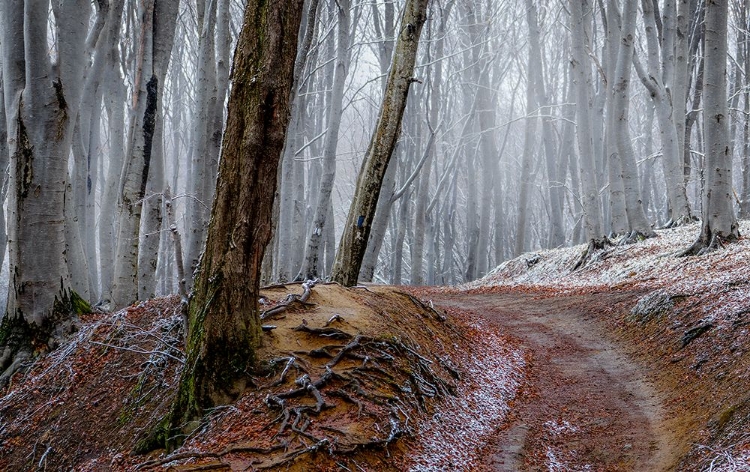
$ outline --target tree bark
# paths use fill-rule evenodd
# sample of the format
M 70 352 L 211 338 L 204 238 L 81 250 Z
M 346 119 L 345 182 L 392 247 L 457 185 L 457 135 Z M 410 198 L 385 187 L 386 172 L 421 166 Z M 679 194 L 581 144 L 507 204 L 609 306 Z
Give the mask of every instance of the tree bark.
M 620 38 L 620 48 L 615 69 L 614 100 L 614 109 L 617 114 L 616 119 L 615 133 L 617 154 L 621 175 L 617 176 L 621 181 L 623 185 L 628 228 L 632 238 L 637 235 L 643 237 L 652 237 L 656 235 L 649 224 L 644 213 L 638 177 L 638 171 L 629 131 L 630 80 L 632 67 L 632 60 L 635 36 L 635 25 L 637 13 L 637 0 L 625 0 L 623 5 L 622 28 Z
M 177 396 L 169 418 L 169 447 L 173 448 L 185 438 L 184 434 L 193 430 L 206 409 L 232 401 L 242 393 L 248 381 L 248 373 L 256 367 L 256 352 L 261 336 L 258 302 L 260 269 L 265 248 L 271 237 L 271 218 L 278 166 L 290 117 L 289 104 L 303 1 L 272 2 L 249 0 L 245 9 L 244 22 L 236 48 L 226 130 L 224 134 L 217 186 L 204 254 L 196 276 L 193 295 L 190 301 L 186 367 L 181 378 Z
M 571 46 L 571 65 L 576 91 L 576 107 L 577 135 L 580 162 L 579 166 L 580 178 L 582 185 L 582 203 L 587 241 L 603 237 L 601 213 L 595 175 L 596 170 L 592 132 L 592 122 L 590 105 L 591 95 L 591 75 L 586 44 L 590 22 L 589 13 L 584 14 L 586 0 L 570 0 L 572 41 Z
M 350 45 L 353 34 L 350 30 L 350 0 L 337 0 L 337 49 L 335 67 L 333 78 L 331 98 L 328 106 L 329 116 L 323 150 L 323 173 L 314 214 L 312 228 L 305 253 L 305 261 L 299 278 L 306 279 L 315 279 L 319 277 L 320 267 L 319 255 L 324 232 L 327 225 L 333 225 L 333 221 L 327 219 L 336 173 L 336 154 L 343 110 L 344 91 L 350 63 Z
M 49 15 L 49 0 L 28 1 L 10 0 L 0 4 L 0 11 L 3 54 L 3 86 L 9 153 L 11 157 L 9 206 L 9 263 L 11 276 L 7 309 L 0 329 L 0 384 L 5 383 L 23 361 L 39 351 L 52 347 L 70 330 L 75 313 L 86 307 L 78 295 L 71 291 L 71 279 L 68 267 L 64 212 L 66 191 L 68 187 L 68 160 L 71 150 L 74 121 L 80 105 L 85 59 L 85 40 L 91 14 L 90 2 L 83 0 L 62 1 L 57 12 L 65 11 L 65 15 L 55 15 L 56 41 L 51 51 L 48 41 Z M 52 53 L 57 59 L 57 67 L 52 67 Z
M 670 18 L 665 27 L 666 41 L 661 46 L 662 51 L 660 64 L 659 45 L 655 23 L 655 19 L 658 15 L 654 10 L 652 1 L 642 0 L 643 12 L 648 50 L 648 71 L 642 69 L 639 60 L 634 64 L 642 82 L 649 92 L 656 109 L 656 117 L 658 121 L 661 134 L 661 140 L 663 151 L 662 163 L 671 213 L 668 226 L 679 225 L 693 221 L 691 211 L 687 197 L 683 169 L 678 148 L 679 143 L 674 118 L 674 111 L 667 80 L 672 80 L 674 65 L 673 39 L 674 35 L 674 18 Z
M 357 181 L 356 188 L 332 271 L 332 280 L 346 286 L 356 285 L 359 272 L 366 248 L 373 219 L 384 176 L 401 129 L 401 124 L 410 86 L 414 80 L 413 75 L 420 34 L 426 18 L 426 11 L 429 0 L 406 0 L 402 22 L 403 26 L 397 40 L 390 72 L 378 121 Z
M 733 207 L 734 198 L 732 184 L 732 156 L 729 138 L 726 83 L 727 79 L 727 32 L 728 0 L 712 0 L 706 3 L 705 27 L 704 126 L 706 156 L 705 169 L 706 186 L 704 191 L 701 232 L 697 240 L 684 254 L 698 254 L 720 247 L 722 243 L 736 241 L 739 237 L 739 227 Z

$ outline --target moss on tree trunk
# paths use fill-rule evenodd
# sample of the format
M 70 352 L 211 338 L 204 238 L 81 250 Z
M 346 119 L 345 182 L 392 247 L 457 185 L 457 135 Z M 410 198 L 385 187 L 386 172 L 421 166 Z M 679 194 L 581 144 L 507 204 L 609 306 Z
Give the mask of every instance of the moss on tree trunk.
M 187 359 L 176 399 L 167 423 L 163 421 L 141 450 L 165 438 L 169 449 L 178 446 L 187 434 L 196 428 L 207 408 L 232 402 L 243 392 L 256 365 L 256 352 L 261 336 L 258 302 L 260 272 L 265 248 L 271 237 L 271 220 L 277 170 L 289 118 L 289 103 L 303 0 L 272 2 L 265 0 L 249 0 L 245 10 L 244 23 L 234 58 L 233 83 L 221 155 L 219 174 L 206 245 L 196 277 L 193 295 L 189 301 Z

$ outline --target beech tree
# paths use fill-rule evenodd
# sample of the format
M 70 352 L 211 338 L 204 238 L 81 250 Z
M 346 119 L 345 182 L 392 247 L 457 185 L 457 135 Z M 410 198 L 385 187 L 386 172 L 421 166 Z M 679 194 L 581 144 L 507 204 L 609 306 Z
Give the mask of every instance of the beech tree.
M 222 145 L 219 173 L 204 253 L 194 283 L 194 292 L 189 302 L 188 315 L 187 358 L 172 411 L 160 433 L 169 432 L 168 436 L 156 435 L 160 441 L 168 439 L 171 447 L 182 442 L 186 434 L 196 428 L 205 410 L 232 401 L 244 391 L 249 379 L 248 375 L 256 366 L 256 352 L 261 336 L 258 302 L 260 272 L 265 248 L 271 237 L 271 219 L 277 172 L 290 115 L 289 105 L 303 1 L 268 2 L 261 0 L 249 0 L 245 8 L 244 21 L 235 52 L 226 128 Z
M 733 206 L 734 202 L 732 172 L 732 155 L 729 137 L 729 133 L 726 84 L 727 80 L 727 32 L 728 0 L 712 0 L 706 3 L 705 24 L 705 55 L 704 92 L 704 126 L 706 157 L 705 168 L 706 181 L 703 202 L 701 232 L 695 243 L 683 253 L 687 255 L 701 254 L 719 247 L 725 242 L 736 241 L 739 237 L 739 227 Z
M 610 138 L 615 141 L 616 153 L 616 159 L 620 173 L 617 177 L 621 180 L 624 196 L 629 238 L 632 242 L 639 237 L 651 237 L 656 236 L 647 220 L 643 208 L 641 193 L 638 177 L 638 171 L 629 131 L 630 86 L 637 7 L 637 0 L 624 0 L 623 9 L 620 45 L 614 69 L 614 86 L 613 109 L 615 113 L 612 120 L 615 124 L 613 129 L 614 135 Z
M 335 259 L 331 279 L 346 286 L 356 285 L 360 269 L 367 245 L 383 180 L 401 129 L 401 124 L 410 86 L 415 80 L 413 75 L 420 35 L 426 18 L 427 6 L 430 0 L 407 0 L 402 19 L 402 27 L 396 42 L 391 67 L 377 124 L 364 161 L 358 177 L 355 192 Z
M 66 190 L 69 182 L 68 165 L 75 121 L 80 105 L 86 58 L 85 42 L 93 12 L 89 0 L 67 0 L 53 3 L 55 41 L 51 49 L 48 41 L 50 0 L 20 1 L 4 1 L 0 9 L 3 85 L 9 152 L 11 158 L 9 204 L 9 261 L 11 274 L 8 305 L 0 330 L 0 385 L 4 382 L 31 357 L 56 345 L 63 336 L 73 328 L 76 312 L 86 308 L 86 303 L 73 291 L 68 257 L 71 253 L 66 236 L 66 226 L 74 223 L 65 219 Z
M 591 75 L 589 58 L 586 52 L 589 39 L 591 35 L 591 5 L 585 0 L 570 0 L 571 42 L 571 66 L 576 93 L 576 107 L 577 137 L 580 160 L 580 177 L 582 184 L 582 200 L 584 215 L 584 224 L 587 240 L 597 240 L 603 236 L 601 211 L 595 176 L 594 146 L 592 133 L 591 100 Z
M 154 139 L 161 139 L 161 133 L 157 133 L 157 122 L 161 121 L 159 103 L 174 40 L 178 2 L 167 0 L 149 0 L 142 3 L 140 11 L 141 19 L 134 87 L 133 112 L 126 155 L 126 160 L 121 182 L 118 204 L 118 234 L 115 255 L 114 281 L 110 299 L 117 308 L 138 301 L 138 270 L 139 238 L 144 197 L 153 160 L 154 165 L 164 157 L 154 154 Z M 161 146 L 156 146 L 157 151 L 161 151 Z

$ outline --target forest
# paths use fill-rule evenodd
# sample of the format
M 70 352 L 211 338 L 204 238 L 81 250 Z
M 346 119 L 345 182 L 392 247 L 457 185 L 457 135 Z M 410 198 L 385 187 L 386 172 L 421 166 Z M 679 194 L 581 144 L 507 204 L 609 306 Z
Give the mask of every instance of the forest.
M 336 356 L 313 342 L 309 352 L 331 356 L 317 379 L 298 377 L 294 397 L 310 393 L 316 400 L 315 412 L 288 406 L 286 396 L 269 394 L 265 402 L 287 415 L 278 434 L 285 433 L 290 413 L 298 415 L 290 430 L 313 442 L 272 462 L 265 468 L 282 467 L 330 445 L 331 440 L 305 436 L 296 423 L 331 406 L 320 392 L 354 373 L 335 371 L 344 358 L 384 359 L 396 352 L 422 374 L 414 382 L 420 410 L 426 397 L 454 394 L 448 379 L 455 371 L 443 358 L 427 360 L 411 342 L 362 334 L 379 323 L 367 322 L 358 335 L 332 326 L 341 315 L 333 310 L 322 329 L 303 323 L 283 328 L 266 320 L 329 303 L 357 303 L 356 289 L 401 311 L 408 295 L 422 316 L 443 319 L 430 300 L 443 290 L 503 287 L 497 273 L 517 281 L 516 263 L 530 273 L 552 253 L 580 246 L 565 275 L 602 269 L 598 264 L 625 251 L 667 245 L 665 235 L 695 229 L 670 252 L 670 259 L 690 261 L 722 251 L 744 251 L 740 222 L 750 217 L 750 2 L 740 0 L 292 0 L 275 3 L 262 0 L 4 0 L 0 6 L 0 244 L 0 306 L 0 388 L 4 389 L 85 331 L 93 344 L 110 345 L 87 331 L 87 316 L 143 309 L 170 299 L 176 318 L 160 338 L 163 368 L 178 358 L 182 365 L 156 418 L 137 435 L 139 450 L 179 450 L 214 408 L 231 404 L 255 386 L 269 332 L 287 330 L 347 341 Z M 388 437 L 356 444 L 353 450 L 386 447 L 405 430 L 393 405 Z M 472 318 L 457 315 L 456 328 L 433 328 L 442 333 L 477 329 Z M 285 384 L 288 369 L 305 370 L 291 354 L 275 386 Z M 641 299 L 646 288 L 634 282 L 631 301 Z M 344 393 L 346 402 L 377 401 Z M 395 296 L 379 285 L 404 287 Z M 613 293 L 614 307 L 627 304 Z M 339 293 L 332 282 L 353 290 Z

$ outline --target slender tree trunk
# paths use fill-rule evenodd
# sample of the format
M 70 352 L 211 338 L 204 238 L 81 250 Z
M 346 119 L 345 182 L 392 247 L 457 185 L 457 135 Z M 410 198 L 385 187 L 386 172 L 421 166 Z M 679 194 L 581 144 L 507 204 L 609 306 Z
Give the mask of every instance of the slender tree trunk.
M 428 0 L 406 0 L 402 22 L 403 27 L 398 37 L 382 106 L 374 134 L 357 180 L 356 188 L 332 271 L 332 280 L 347 286 L 355 286 L 366 248 L 384 176 L 401 129 L 401 122 L 410 86 L 413 81 L 413 74 L 420 34 L 425 21 Z
M 590 19 L 586 0 L 570 0 L 572 41 L 571 48 L 571 64 L 576 90 L 576 107 L 577 137 L 580 163 L 579 167 L 580 177 L 582 184 L 582 202 L 584 217 L 584 224 L 587 240 L 594 240 L 603 237 L 601 213 L 595 175 L 596 167 L 594 156 L 594 146 L 592 134 L 592 121 L 590 105 L 591 97 L 591 75 L 588 56 L 586 52 L 587 33 L 589 29 Z
M 350 30 L 350 0 L 337 0 L 337 18 L 338 26 L 336 63 L 333 78 L 331 98 L 329 105 L 329 118 L 323 150 L 323 173 L 314 214 L 312 230 L 305 253 L 305 261 L 301 273 L 303 279 L 318 279 L 320 262 L 318 258 L 326 225 L 333 225 L 333 221 L 327 221 L 328 208 L 331 204 L 331 198 L 336 172 L 336 154 L 343 110 L 343 99 L 350 59 L 350 46 L 352 34 Z
M 740 217 L 745 219 L 750 218 L 750 87 L 745 86 L 742 93 L 743 97 L 743 131 L 741 169 L 742 169 L 742 193 L 740 207 Z M 741 16 L 741 20 L 743 27 L 740 37 L 742 42 L 743 55 L 742 59 L 744 70 L 744 76 L 746 79 L 750 77 L 750 34 L 747 32 L 750 27 L 748 10 L 750 6 L 745 0 L 740 7 Z
M 187 202 L 187 213 L 186 218 L 189 224 L 186 241 L 185 266 L 191 273 L 196 269 L 205 238 L 208 221 L 208 209 L 211 204 L 205 183 L 215 179 L 215 174 L 210 173 L 212 155 L 209 155 L 210 125 L 213 111 L 211 107 L 212 92 L 216 84 L 215 40 L 217 0 L 208 0 L 200 29 L 199 47 L 196 82 L 196 101 L 192 127 L 191 158 L 191 178 L 188 184 L 188 192 L 192 196 Z M 188 286 L 192 288 L 192 281 L 188 280 Z
M 533 79 L 528 77 L 526 87 L 526 115 L 523 145 L 523 153 L 521 162 L 520 177 L 518 182 L 519 188 L 519 194 L 516 218 L 516 235 L 513 256 L 518 256 L 524 252 L 528 245 L 526 232 L 528 224 L 528 216 L 530 212 L 529 203 L 529 196 L 531 191 L 532 177 L 533 156 L 535 149 L 535 143 L 537 138 L 536 133 L 538 118 L 535 113 L 536 107 L 536 103 L 534 99 L 534 92 Z M 531 59 L 528 64 L 531 65 Z
M 541 58 L 542 51 L 536 6 L 532 0 L 526 0 L 526 11 L 529 30 L 529 37 L 530 67 L 528 76 L 532 79 L 536 102 L 540 109 L 544 147 L 545 168 L 547 173 L 547 185 L 548 189 L 550 225 L 547 246 L 552 248 L 562 246 L 565 241 L 564 227 L 562 218 L 563 210 L 562 186 L 558 174 L 555 159 L 555 154 L 558 146 L 554 139 L 554 120 L 545 88 L 542 59 Z M 491 171 L 485 173 L 491 176 Z
M 644 214 L 638 176 L 638 171 L 629 131 L 629 115 L 630 95 L 629 90 L 635 34 L 635 25 L 637 13 L 637 0 L 625 0 L 623 5 L 622 28 L 620 39 L 620 48 L 617 60 L 614 78 L 614 109 L 617 113 L 616 118 L 615 132 L 617 155 L 617 160 L 622 174 L 618 177 L 623 184 L 626 207 L 628 229 L 631 234 L 631 239 L 637 236 L 644 237 L 651 237 L 655 235 Z
M 265 247 L 271 238 L 271 218 L 278 166 L 289 121 L 289 106 L 303 1 L 273 2 L 249 0 L 245 9 L 244 21 L 234 58 L 233 83 L 229 99 L 227 124 L 223 142 L 216 196 L 214 200 L 205 251 L 195 280 L 194 293 L 190 301 L 186 365 L 168 422 L 168 434 L 156 440 L 169 438 L 170 449 L 180 443 L 188 433 L 196 428 L 205 410 L 232 401 L 242 393 L 249 380 L 248 373 L 256 367 L 256 352 L 261 336 L 258 302 L 259 276 Z
M 606 133 L 606 143 L 609 184 L 609 211 L 610 235 L 624 235 L 628 229 L 624 186 L 622 176 L 622 165 L 618 151 L 617 140 L 615 135 L 618 131 L 617 126 L 619 121 L 617 116 L 622 111 L 616 108 L 616 92 L 615 88 L 616 76 L 616 66 L 618 62 L 618 55 L 623 47 L 620 43 L 621 35 L 620 16 L 616 0 L 607 0 L 607 41 L 606 56 L 607 76 Z
M 671 216 L 669 226 L 678 225 L 693 221 L 687 197 L 682 165 L 678 148 L 679 143 L 674 118 L 674 111 L 671 98 L 667 86 L 672 78 L 674 69 L 674 55 L 673 50 L 674 40 L 674 17 L 665 24 L 665 38 L 669 40 L 662 44 L 662 61 L 660 66 L 659 43 L 655 23 L 655 14 L 652 1 L 642 0 L 643 13 L 648 49 L 648 72 L 642 69 L 640 62 L 636 61 L 636 69 L 642 82 L 649 92 L 655 106 L 657 119 L 660 129 L 660 134 L 663 152 L 662 163 L 669 201 Z M 670 2 L 671 8 L 675 5 Z

